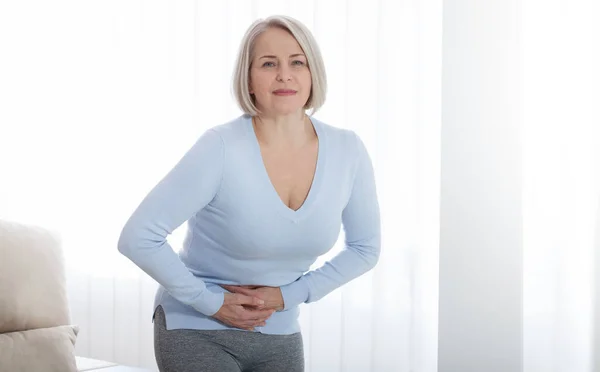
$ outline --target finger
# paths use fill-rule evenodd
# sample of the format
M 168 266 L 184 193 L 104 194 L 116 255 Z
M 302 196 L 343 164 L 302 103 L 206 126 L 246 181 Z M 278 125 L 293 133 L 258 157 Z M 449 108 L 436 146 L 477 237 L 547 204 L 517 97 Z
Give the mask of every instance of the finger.
M 269 319 L 272 315 L 272 313 L 267 316 L 259 318 L 258 320 L 264 322 Z
M 270 318 L 268 317 L 260 317 L 260 318 L 240 319 L 237 321 L 247 326 L 258 326 L 266 324 L 266 321 Z
M 251 320 L 260 320 L 267 319 L 273 314 L 273 310 L 254 310 L 244 309 L 244 311 L 240 314 L 242 318 L 242 319 Z
M 264 321 L 253 321 L 249 323 L 246 323 L 246 327 L 248 328 L 252 328 L 256 327 L 265 326 L 266 324 L 267 323 L 263 320 Z
M 254 292 L 253 290 L 241 287 L 236 287 L 234 291 L 235 293 L 239 293 L 250 297 L 254 296 Z
M 263 327 L 267 324 L 265 320 L 254 320 L 251 322 L 247 323 L 247 327 Z
M 266 320 L 258 320 L 254 322 L 253 323 L 252 325 L 256 327 L 257 326 L 265 326 L 266 324 Z
M 248 298 L 255 298 L 259 300 L 263 301 L 262 305 L 264 305 L 264 301 L 257 293 L 252 290 L 245 289 L 241 288 L 238 288 L 235 293 L 239 295 L 245 296 Z M 260 306 L 255 302 L 251 303 L 244 303 L 244 305 L 255 306 Z M 260 301 L 257 302 L 260 303 Z
M 247 320 L 248 323 L 253 325 L 257 325 L 260 323 L 262 323 L 269 319 L 271 317 L 261 317 L 257 318 L 252 318 Z
M 222 287 L 229 291 L 233 293 L 240 293 L 248 296 L 252 296 L 252 291 L 246 288 L 238 286 L 221 285 L 223 286 Z
M 231 285 L 221 285 L 221 287 L 231 292 L 232 292 L 236 293 L 240 287 Z
M 258 326 L 258 324 L 254 323 L 244 323 L 243 328 L 244 329 L 251 331 L 254 331 L 256 326 Z
M 276 311 L 273 309 L 266 309 L 262 310 L 252 310 L 252 312 L 256 315 L 256 319 L 267 319 L 272 316 L 272 314 Z
M 253 297 L 239 293 L 233 293 L 235 304 L 240 305 L 260 306 L 264 305 L 264 301 L 258 298 L 254 297 Z
M 248 329 L 254 326 L 252 323 L 245 321 L 237 319 L 235 320 L 231 319 L 227 324 L 227 325 L 232 326 L 236 328 L 250 330 Z

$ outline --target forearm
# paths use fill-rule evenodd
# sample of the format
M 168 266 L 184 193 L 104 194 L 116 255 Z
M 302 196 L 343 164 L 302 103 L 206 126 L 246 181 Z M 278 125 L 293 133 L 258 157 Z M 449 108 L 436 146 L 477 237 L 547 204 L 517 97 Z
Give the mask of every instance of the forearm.
M 325 263 L 320 267 L 305 274 L 296 281 L 290 284 L 281 287 L 282 295 L 284 300 L 285 310 L 303 303 L 310 303 L 318 300 L 345 284 L 371 270 L 377 263 L 379 256 L 379 246 L 378 242 L 373 242 L 368 245 L 347 247 L 333 258 Z
M 136 209 L 123 228 L 118 244 L 119 251 L 126 256 L 167 290 L 174 298 L 206 315 L 213 315 L 223 303 L 223 295 L 208 291 L 204 282 L 190 272 L 167 242 L 168 235 L 208 204 L 214 197 L 219 189 L 223 165 L 223 151 L 221 137 L 214 131 L 207 131 L 164 178 L 153 188 Z
M 223 294 L 209 291 L 203 281 L 191 273 L 173 250 L 166 240 L 160 240 L 154 241 L 140 238 L 134 229 L 130 230 L 126 228 L 121 235 L 118 246 L 119 251 L 128 258 L 167 290 L 177 300 L 192 307 L 201 313 L 210 316 L 217 312 L 223 303 Z

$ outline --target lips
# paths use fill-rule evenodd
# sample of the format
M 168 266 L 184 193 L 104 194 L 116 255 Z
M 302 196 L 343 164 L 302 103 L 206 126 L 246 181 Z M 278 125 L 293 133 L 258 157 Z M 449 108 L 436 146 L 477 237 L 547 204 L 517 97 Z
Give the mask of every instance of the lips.
M 273 90 L 273 94 L 278 95 L 283 95 L 281 96 L 289 95 L 293 95 L 297 93 L 297 91 L 289 89 L 279 89 L 274 91 Z

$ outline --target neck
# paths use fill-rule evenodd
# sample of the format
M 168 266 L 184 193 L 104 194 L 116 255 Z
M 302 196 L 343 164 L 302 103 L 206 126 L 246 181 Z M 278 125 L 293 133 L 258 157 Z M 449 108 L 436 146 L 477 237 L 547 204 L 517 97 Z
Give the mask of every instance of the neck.
M 296 147 L 305 145 L 307 142 L 316 137 L 311 123 L 307 115 L 302 111 L 287 115 L 269 115 L 259 114 L 253 118 L 254 127 L 258 138 L 261 143 L 271 146 L 292 146 Z

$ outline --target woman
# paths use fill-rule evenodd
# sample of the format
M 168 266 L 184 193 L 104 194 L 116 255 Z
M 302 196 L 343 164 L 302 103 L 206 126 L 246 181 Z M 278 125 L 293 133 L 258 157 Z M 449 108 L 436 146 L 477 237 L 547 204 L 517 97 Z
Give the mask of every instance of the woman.
M 316 111 L 324 104 L 326 85 L 324 66 L 318 46 L 305 26 L 290 17 L 274 16 L 254 23 L 244 36 L 239 53 L 234 81 L 235 96 L 244 114 L 227 123 L 216 126 L 206 131 L 176 165 L 148 194 L 127 222 L 119 240 L 119 250 L 160 284 L 155 301 L 155 354 L 160 371 L 279 371 L 304 371 L 304 360 L 302 338 L 298 321 L 299 305 L 316 301 L 346 283 L 373 268 L 379 258 L 380 244 L 379 209 L 371 161 L 363 143 L 354 132 L 333 127 L 306 115 L 306 110 Z M 338 238 L 341 226 L 345 232 L 345 249 L 317 270 L 307 271 L 317 258 L 330 250 Z M 182 250 L 177 255 L 167 243 L 167 236 L 187 220 L 188 229 Z

